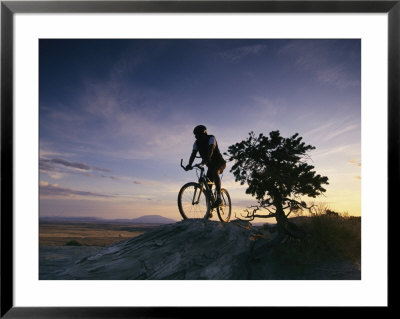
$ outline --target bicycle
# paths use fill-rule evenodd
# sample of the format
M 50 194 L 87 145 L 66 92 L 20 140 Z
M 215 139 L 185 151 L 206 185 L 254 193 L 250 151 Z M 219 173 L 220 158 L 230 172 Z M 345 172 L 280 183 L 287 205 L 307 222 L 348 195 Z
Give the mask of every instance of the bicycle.
M 178 205 L 179 211 L 183 219 L 191 219 L 195 218 L 200 219 L 210 219 L 212 212 L 216 207 L 218 216 L 221 222 L 228 222 L 231 215 L 231 201 L 230 196 L 227 190 L 223 188 L 221 190 L 221 198 L 222 202 L 220 206 L 215 206 L 216 198 L 216 190 L 212 191 L 212 186 L 215 184 L 209 180 L 205 175 L 203 165 L 199 164 L 196 164 L 191 167 L 197 170 L 196 171 L 198 178 L 198 182 L 190 182 L 183 185 L 178 194 Z M 181 167 L 186 170 L 186 169 L 182 164 L 183 160 L 181 158 Z M 200 170 L 200 176 L 198 173 Z

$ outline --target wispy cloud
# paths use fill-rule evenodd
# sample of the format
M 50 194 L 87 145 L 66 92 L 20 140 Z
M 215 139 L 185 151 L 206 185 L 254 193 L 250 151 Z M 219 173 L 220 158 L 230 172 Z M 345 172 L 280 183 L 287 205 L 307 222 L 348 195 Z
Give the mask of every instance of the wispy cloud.
M 40 172 L 46 174 L 53 179 L 59 180 L 71 174 L 85 176 L 91 178 L 99 177 L 114 180 L 119 180 L 117 176 L 103 174 L 106 173 L 112 173 L 112 170 L 104 168 L 96 167 L 92 167 L 86 163 L 78 162 L 72 162 L 64 159 L 58 158 L 49 159 L 43 158 L 39 158 L 39 164 Z M 96 174 L 96 172 L 104 173 L 102 174 Z
M 276 100 L 272 100 L 271 98 L 259 96 L 255 96 L 254 98 L 253 96 L 253 101 L 255 102 L 257 107 L 260 107 L 260 109 L 257 113 L 258 116 L 262 116 L 260 115 L 263 114 L 267 113 L 268 116 L 275 115 L 279 113 L 280 107 L 282 103 L 277 102 Z
M 327 84 L 336 86 L 342 88 L 358 86 L 360 85 L 360 79 L 353 78 L 349 77 L 348 73 L 345 71 L 345 67 L 342 65 L 337 66 L 327 67 L 322 69 L 316 73 L 317 79 L 321 82 Z
M 55 152 L 53 143 L 46 141 L 42 138 L 40 140 L 40 156 L 44 158 L 53 158 L 66 157 L 70 157 L 74 155 L 75 154 L 69 153 L 58 151 L 56 151 Z
M 359 128 L 359 124 L 349 124 L 347 125 L 342 127 L 336 128 L 331 133 L 327 134 L 324 138 L 325 141 L 328 141 L 334 138 L 347 132 L 349 132 Z
M 299 67 L 306 70 L 313 69 L 317 66 L 323 65 L 327 63 L 326 55 L 322 53 L 323 47 L 319 46 L 313 41 L 302 41 L 294 40 L 289 42 L 283 46 L 277 51 L 277 55 L 288 57 L 292 57 L 294 60 L 294 64 Z
M 257 44 L 257 45 L 244 46 L 229 50 L 220 53 L 219 56 L 224 59 L 231 62 L 237 62 L 247 57 L 258 55 L 262 53 L 267 49 L 266 45 Z
M 322 133 L 324 133 L 330 128 L 334 125 L 334 122 L 328 122 L 321 125 L 317 126 L 316 126 L 310 130 L 305 132 L 304 135 L 307 136 L 311 136 L 318 135 Z
M 325 142 L 329 142 L 347 133 L 353 133 L 358 131 L 361 135 L 360 123 L 360 119 L 344 118 L 340 120 L 332 120 L 317 126 L 316 126 L 310 130 L 304 132 L 303 134 L 307 139 L 312 138 L 316 138 L 321 141 L 325 143 Z
M 101 175 L 101 177 L 106 178 L 113 180 L 119 180 L 119 178 L 115 176 L 107 175 Z
M 361 161 L 357 159 L 353 159 L 349 160 L 349 163 L 355 165 L 359 167 L 361 167 Z
M 41 199 L 43 197 L 77 197 L 75 196 L 84 197 L 108 198 L 115 197 L 112 195 L 92 192 L 88 191 L 76 190 L 74 189 L 61 187 L 56 184 L 50 184 L 46 182 L 42 181 L 41 181 L 39 187 L 40 195 Z
M 60 167 L 74 170 L 83 171 L 89 171 L 91 170 L 103 172 L 112 172 L 111 170 L 103 168 L 95 167 L 92 168 L 87 164 L 79 162 L 71 162 L 64 159 L 58 158 L 48 159 L 44 158 L 40 158 L 39 161 L 39 166 L 42 171 L 59 171 Z
M 86 164 L 78 162 L 70 162 L 66 160 L 58 158 L 56 158 L 49 160 L 41 159 L 42 162 L 46 162 L 51 163 L 62 165 L 69 168 L 73 168 L 81 170 L 88 170 L 91 168 Z
M 332 155 L 341 153 L 348 154 L 350 150 L 354 150 L 354 146 L 352 145 L 338 145 L 338 146 L 326 149 L 320 149 L 315 151 L 313 155 L 313 158 L 330 156 Z
M 292 57 L 294 60 L 294 65 L 302 70 L 310 73 L 320 83 L 341 88 L 356 87 L 361 85 L 361 73 L 349 72 L 349 64 L 352 68 L 354 67 L 353 63 L 359 63 L 358 55 L 357 51 L 349 57 L 356 56 L 356 58 L 349 58 L 347 55 L 346 59 L 339 58 L 340 51 L 333 49 L 333 46 L 325 45 L 318 45 L 322 43 L 311 40 L 309 41 L 299 41 L 296 40 L 289 42 L 278 51 L 278 54 L 287 57 Z
M 112 171 L 113 170 L 103 168 L 95 167 L 93 167 L 93 170 L 102 172 L 111 173 Z

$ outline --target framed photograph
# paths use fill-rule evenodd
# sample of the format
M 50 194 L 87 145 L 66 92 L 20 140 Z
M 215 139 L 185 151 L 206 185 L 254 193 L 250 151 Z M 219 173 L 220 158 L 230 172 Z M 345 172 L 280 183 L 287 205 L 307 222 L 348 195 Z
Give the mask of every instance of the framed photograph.
M 40 317 L 121 318 L 144 317 L 188 317 L 195 312 L 222 315 L 231 308 L 239 312 L 270 307 L 296 311 L 324 307 L 389 307 L 388 230 L 394 183 L 398 181 L 400 5 L 399 1 L 1 1 L 1 315 L 10 318 Z

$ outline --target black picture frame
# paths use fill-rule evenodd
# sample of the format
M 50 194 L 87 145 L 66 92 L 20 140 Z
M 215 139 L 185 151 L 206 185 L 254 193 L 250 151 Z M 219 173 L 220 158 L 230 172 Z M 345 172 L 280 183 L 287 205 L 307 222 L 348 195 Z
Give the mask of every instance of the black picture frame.
M 10 318 L 139 318 L 166 318 L 189 317 L 200 315 L 226 316 L 226 309 L 222 307 L 214 308 L 205 307 L 194 311 L 189 307 L 124 307 L 120 308 L 100 307 L 15 307 L 13 297 L 13 153 L 13 21 L 15 13 L 97 13 L 142 12 L 177 13 L 207 13 L 240 12 L 253 13 L 257 12 L 280 13 L 302 12 L 309 13 L 388 13 L 388 19 L 388 141 L 388 172 L 381 172 L 388 174 L 388 212 L 394 207 L 396 185 L 399 179 L 399 134 L 400 66 L 400 0 L 392 1 L 373 1 L 369 0 L 347 1 L 286 1 L 276 0 L 274 1 L 1 1 L 1 283 L 1 317 Z M 297 315 L 309 315 L 309 310 L 302 307 L 292 307 L 288 309 Z M 253 315 L 254 308 L 249 310 L 245 307 L 233 310 L 235 315 Z M 390 309 L 390 297 L 387 306 L 380 309 Z

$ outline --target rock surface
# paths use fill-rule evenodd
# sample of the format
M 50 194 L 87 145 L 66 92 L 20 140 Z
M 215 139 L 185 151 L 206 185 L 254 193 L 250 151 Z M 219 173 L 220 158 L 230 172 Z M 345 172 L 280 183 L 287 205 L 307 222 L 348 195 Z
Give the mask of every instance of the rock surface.
M 318 265 L 313 269 L 293 273 L 293 267 L 282 265 L 273 260 L 267 251 L 262 259 L 255 260 L 252 252 L 256 238 L 268 238 L 247 222 L 234 221 L 227 223 L 205 220 L 185 220 L 174 224 L 164 225 L 140 236 L 113 245 L 99 251 L 94 255 L 83 258 L 60 274 L 58 279 L 107 280 L 144 280 L 148 279 L 159 280 L 163 279 L 178 280 L 217 280 L 266 279 L 331 279 L 360 279 L 360 271 L 351 263 L 336 269 L 330 265 Z M 324 271 L 318 273 L 318 267 Z

